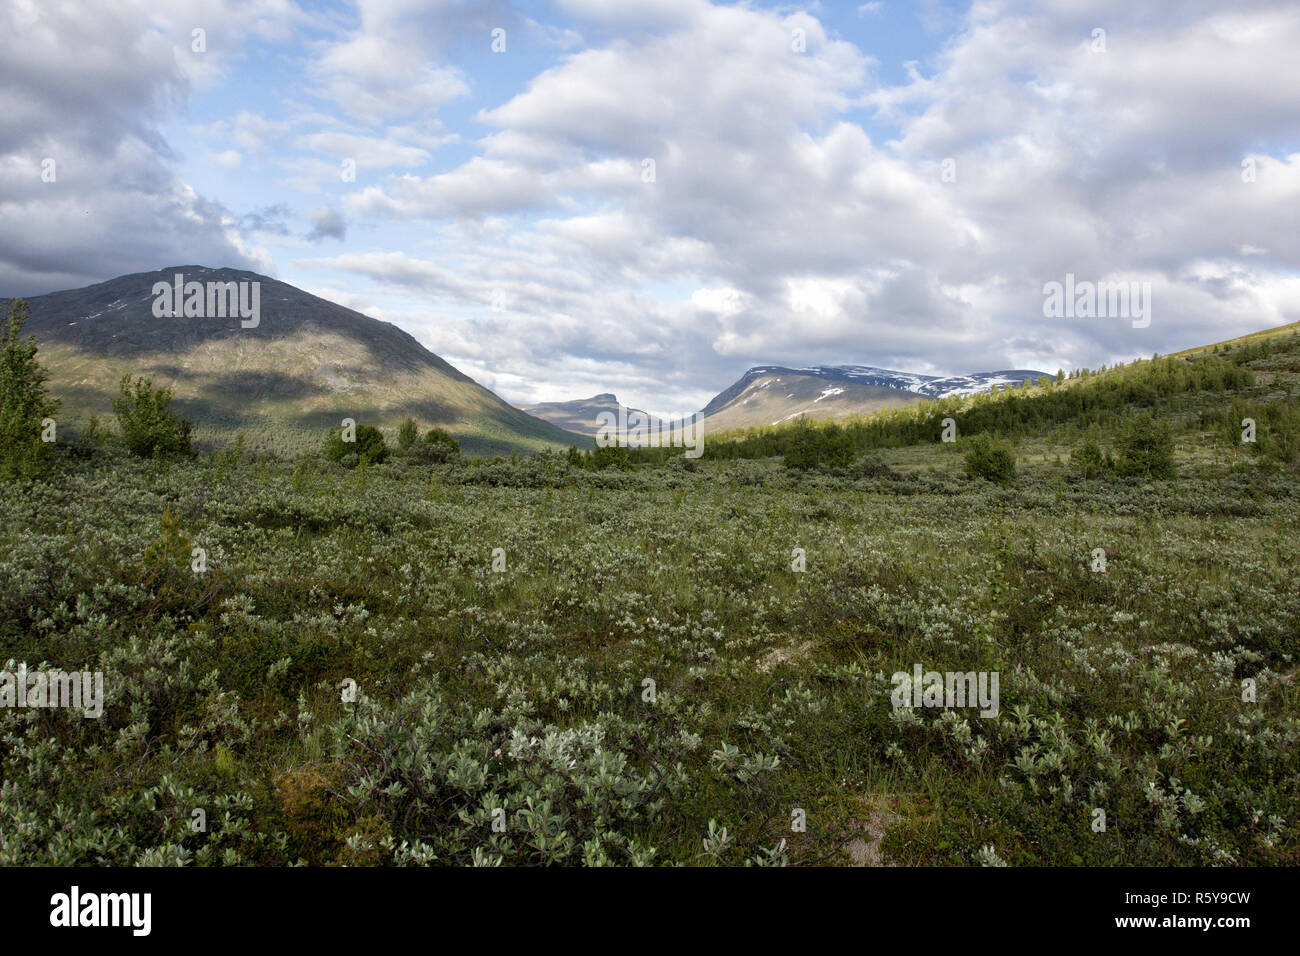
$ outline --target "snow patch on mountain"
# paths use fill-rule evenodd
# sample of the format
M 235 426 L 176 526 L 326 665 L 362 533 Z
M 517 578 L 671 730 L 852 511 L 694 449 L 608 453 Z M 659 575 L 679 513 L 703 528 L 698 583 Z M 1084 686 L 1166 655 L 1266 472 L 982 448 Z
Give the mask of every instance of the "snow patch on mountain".
M 842 380 L 869 386 L 897 389 L 934 399 L 985 392 L 995 386 L 1017 385 L 1025 381 L 1035 381 L 1046 373 L 1034 370 L 1001 370 L 946 377 L 932 376 L 869 366 L 846 365 L 842 366 L 813 366 L 790 369 L 771 366 L 750 369 L 749 376 L 756 377 L 791 371 L 833 380 Z M 767 382 L 755 387 L 766 387 Z

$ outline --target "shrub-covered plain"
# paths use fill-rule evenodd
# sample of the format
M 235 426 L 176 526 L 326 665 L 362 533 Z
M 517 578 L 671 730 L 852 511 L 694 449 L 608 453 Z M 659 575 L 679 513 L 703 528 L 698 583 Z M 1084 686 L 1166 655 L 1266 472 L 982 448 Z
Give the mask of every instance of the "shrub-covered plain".
M 8 864 L 249 864 L 848 863 L 856 850 L 905 864 L 979 864 L 983 846 L 1011 864 L 1296 864 L 1300 722 L 1294 671 L 1300 620 L 1300 486 L 1293 477 L 1204 468 L 1175 482 L 1083 479 L 1065 466 L 1021 469 L 1007 486 L 964 478 L 958 457 L 934 447 L 935 472 L 883 466 L 798 473 L 771 461 L 590 472 L 559 457 L 423 466 L 402 459 L 349 470 L 329 463 L 153 462 L 95 454 L 42 483 L 0 485 L 0 640 L 12 661 L 104 671 L 106 703 L 100 720 L 61 710 L 0 708 L 0 862 Z M 925 669 L 1000 672 L 1000 714 L 890 707 L 891 673 Z M 207 552 L 207 572 L 191 570 L 193 548 Z M 1110 554 L 1105 572 L 1091 570 L 1095 548 Z M 791 571 L 793 549 L 805 549 L 806 571 Z M 1256 702 L 1242 701 L 1245 679 L 1256 681 Z M 193 831 L 193 809 L 204 809 L 207 830 Z M 1105 832 L 1092 829 L 1095 808 L 1106 810 Z

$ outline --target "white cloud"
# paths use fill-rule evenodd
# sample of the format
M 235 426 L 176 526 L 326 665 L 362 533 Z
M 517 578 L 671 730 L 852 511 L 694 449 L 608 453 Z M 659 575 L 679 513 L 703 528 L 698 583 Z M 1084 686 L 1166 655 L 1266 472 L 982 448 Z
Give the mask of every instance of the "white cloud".
M 213 0 L 198 0 L 165 7 L 137 0 L 105 5 L 59 4 L 14 0 L 0 7 L 0 34 L 11 40 L 4 53 L 5 84 L 0 89 L 0 160 L 6 168 L 26 173 L 0 181 L 0 286 L 26 295 L 93 282 L 124 273 L 154 269 L 184 260 L 274 269 L 262 250 L 243 241 L 235 221 L 221 203 L 195 193 L 173 171 L 174 154 L 159 129 L 183 107 L 192 88 L 219 81 L 240 57 L 240 45 L 229 38 L 274 34 L 277 23 L 298 17 L 292 3 L 268 0 L 236 5 Z M 198 55 L 191 50 L 191 29 L 209 23 L 207 52 Z M 39 172 L 44 159 L 54 161 L 54 180 L 44 181 Z
M 397 166 L 421 166 L 430 159 L 430 153 L 425 149 L 407 146 L 385 139 L 336 131 L 326 131 L 299 136 L 295 144 L 303 149 L 336 157 L 348 157 L 354 159 L 358 170 L 391 168 Z
M 371 284 L 350 294 L 408 325 L 435 349 L 522 397 L 611 390 L 647 406 L 680 406 L 722 387 L 748 364 L 856 361 L 938 372 L 1098 363 L 1184 347 L 1296 318 L 1300 245 L 1293 212 L 1300 200 L 1300 91 L 1293 80 L 1300 16 L 1294 4 L 1245 0 L 1231 8 L 1201 0 L 1151 10 L 1116 0 L 1050 3 L 981 0 L 957 24 L 924 14 L 950 32 L 899 86 L 879 86 L 876 60 L 808 11 L 690 0 L 555 0 L 566 26 L 537 23 L 501 0 L 362 0 L 299 42 L 303 72 L 288 81 L 283 120 L 268 102 L 241 104 L 198 130 L 205 154 L 227 170 L 273 160 L 287 189 L 313 194 L 286 242 L 339 241 L 339 255 L 293 262 L 317 285 Z M 229 12 L 219 0 L 188 4 L 142 33 L 137 5 L 72 23 L 17 0 L 7 13 L 28 39 L 8 67 L 20 81 L 0 94 L 0 142 L 23 144 L 1 153 L 0 218 L 45 217 L 39 236 L 0 247 L 0 278 L 103 270 L 150 253 L 172 260 L 177 246 L 214 255 L 265 255 L 231 227 L 225 208 L 179 189 L 159 121 L 192 87 L 220 85 L 243 53 L 209 29 L 214 57 L 201 66 L 182 57 L 188 22 Z M 1042 285 L 1069 272 L 1083 278 L 1147 277 L 1156 291 L 1153 325 L 1139 331 L 1121 322 L 1052 322 L 1041 317 Z M 250 35 L 289 36 L 302 27 L 295 8 L 279 0 L 260 0 L 242 20 Z M 498 24 L 509 31 L 511 56 L 536 55 L 539 68 L 524 76 L 517 60 L 474 59 Z M 32 182 L 41 157 L 58 153 L 61 191 L 40 192 Z M 114 210 L 109 230 L 77 232 L 87 208 Z M 98 35 L 113 36 L 128 61 L 96 55 Z M 347 155 L 364 175 L 341 189 L 338 160 Z M 85 62 L 84 77 L 51 72 L 49 62 Z M 116 232 L 132 236 L 126 250 L 91 248 Z M 1089 48 L 1095 26 L 1107 29 L 1105 53 Z M 848 9 L 870 17 L 884 8 L 869 2 Z M 794 30 L 806 35 L 806 51 L 791 47 Z M 654 181 L 643 182 L 644 160 L 654 160 Z M 125 181 L 128 202 L 109 194 Z

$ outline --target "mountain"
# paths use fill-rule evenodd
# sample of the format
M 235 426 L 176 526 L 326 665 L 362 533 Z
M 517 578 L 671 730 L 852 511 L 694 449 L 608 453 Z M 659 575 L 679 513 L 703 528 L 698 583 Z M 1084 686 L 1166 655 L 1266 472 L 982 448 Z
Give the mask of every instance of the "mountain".
M 62 416 L 70 420 L 109 416 L 122 374 L 143 374 L 175 390 L 175 408 L 194 423 L 199 443 L 229 439 L 242 430 L 252 448 L 292 454 L 320 446 L 322 433 L 349 416 L 358 422 L 393 429 L 408 415 L 425 427 L 443 425 L 473 454 L 574 445 L 574 435 L 517 409 L 450 365 L 401 329 L 254 272 L 188 265 L 121 277 L 79 289 L 50 293 L 29 299 L 32 315 L 26 330 L 38 339 L 41 363 L 50 371 L 49 391 L 63 402 Z M 154 284 L 173 285 L 176 274 L 204 285 L 206 313 L 208 283 L 247 283 L 245 305 L 259 307 L 257 318 L 166 316 Z
M 921 401 L 984 391 L 994 387 L 1036 380 L 1047 373 L 1031 370 L 1004 370 L 949 377 L 929 376 L 868 366 L 847 365 L 794 368 L 767 365 L 749 369 L 739 380 L 719 394 L 702 409 L 710 432 L 777 424 L 805 416 L 809 418 L 842 418 L 852 414 L 864 414 Z
M 601 393 L 590 398 L 559 402 L 548 402 L 517 406 L 523 411 L 572 432 L 594 437 L 600 427 L 598 416 L 603 413 L 613 413 L 615 422 L 627 421 L 627 416 L 641 415 L 656 428 L 659 421 L 644 411 L 620 405 L 614 393 Z

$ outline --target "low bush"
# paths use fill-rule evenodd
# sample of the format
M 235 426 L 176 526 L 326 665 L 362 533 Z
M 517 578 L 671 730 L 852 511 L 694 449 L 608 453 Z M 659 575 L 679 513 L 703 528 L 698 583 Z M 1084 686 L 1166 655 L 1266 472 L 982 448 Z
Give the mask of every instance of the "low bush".
M 980 433 L 969 440 L 969 447 L 964 460 L 964 466 L 966 473 L 974 477 L 1006 484 L 1013 477 L 1015 466 L 1015 456 L 1010 447 L 986 434 Z

